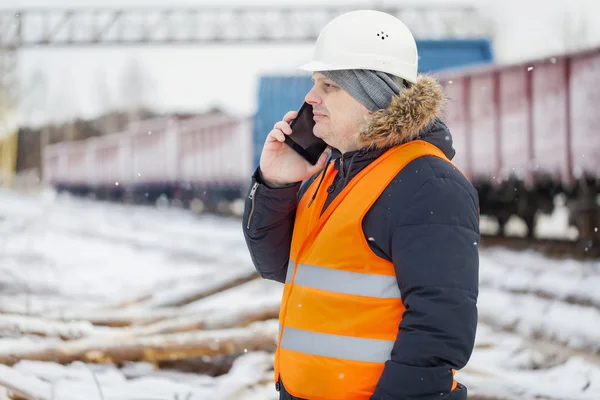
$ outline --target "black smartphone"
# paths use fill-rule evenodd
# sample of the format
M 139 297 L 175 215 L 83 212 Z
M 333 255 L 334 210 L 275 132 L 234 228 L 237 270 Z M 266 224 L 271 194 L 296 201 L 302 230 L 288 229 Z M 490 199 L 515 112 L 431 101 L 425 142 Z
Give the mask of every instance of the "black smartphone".
M 312 106 L 305 102 L 298 111 L 297 117 L 289 124 L 293 132 L 289 135 L 285 135 L 285 143 L 288 145 L 311 164 L 314 165 L 317 163 L 320 156 L 325 150 L 327 146 L 326 142 L 314 135 L 313 130 L 315 123 L 313 116 Z

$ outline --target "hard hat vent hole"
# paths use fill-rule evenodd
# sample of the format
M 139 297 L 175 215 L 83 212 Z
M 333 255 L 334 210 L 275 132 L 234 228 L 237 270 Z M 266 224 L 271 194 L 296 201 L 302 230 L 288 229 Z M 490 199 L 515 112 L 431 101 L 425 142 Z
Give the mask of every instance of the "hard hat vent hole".
M 383 41 L 386 37 L 389 37 L 389 35 L 384 33 L 383 30 L 381 33 L 377 33 L 377 35 L 379 38 L 380 36 Z

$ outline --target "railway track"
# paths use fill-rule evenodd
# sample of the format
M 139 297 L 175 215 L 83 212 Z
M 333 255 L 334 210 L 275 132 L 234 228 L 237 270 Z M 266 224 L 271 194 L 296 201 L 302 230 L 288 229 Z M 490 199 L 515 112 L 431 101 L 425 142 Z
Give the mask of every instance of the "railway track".
M 581 241 L 577 240 L 542 238 L 535 238 L 512 236 L 501 236 L 485 234 L 481 234 L 481 247 L 503 247 L 520 251 L 530 250 L 538 252 L 550 257 L 555 258 L 586 260 L 596 260 L 600 259 L 600 242 L 596 241 L 588 240 Z

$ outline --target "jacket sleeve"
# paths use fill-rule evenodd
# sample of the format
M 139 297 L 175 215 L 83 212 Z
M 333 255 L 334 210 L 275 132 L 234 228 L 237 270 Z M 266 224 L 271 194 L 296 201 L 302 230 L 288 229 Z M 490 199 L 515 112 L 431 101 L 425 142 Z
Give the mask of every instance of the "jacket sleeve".
M 466 389 L 461 383 L 452 391 L 453 371 L 464 367 L 472 354 L 477 324 L 479 221 L 477 192 L 466 184 L 454 179 L 436 177 L 429 180 L 413 195 L 407 210 L 403 210 L 403 217 L 397 222 L 391 237 L 390 249 L 402 297 L 406 309 L 390 359 L 386 364 L 371 400 L 466 400 Z
M 291 184 L 281 188 L 271 188 L 264 183 L 258 167 L 252 177 L 252 181 L 245 199 L 245 207 L 242 221 L 245 240 L 253 263 L 261 277 L 284 283 L 286 276 L 293 231 L 298 192 L 300 187 L 300 183 Z

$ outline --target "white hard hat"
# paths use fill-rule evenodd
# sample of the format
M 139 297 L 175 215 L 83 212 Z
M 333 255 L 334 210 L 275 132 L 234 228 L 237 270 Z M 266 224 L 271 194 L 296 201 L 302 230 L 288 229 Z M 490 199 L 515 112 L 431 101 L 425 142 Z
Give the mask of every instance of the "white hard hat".
M 308 63 L 300 67 L 300 69 L 313 72 L 331 70 L 362 69 L 386 72 L 404 79 L 414 84 L 417 80 L 418 60 L 417 46 L 414 37 L 406 25 L 397 18 L 387 13 L 371 10 L 358 10 L 343 14 L 330 21 L 322 30 L 316 42 L 313 52 L 313 59 Z

